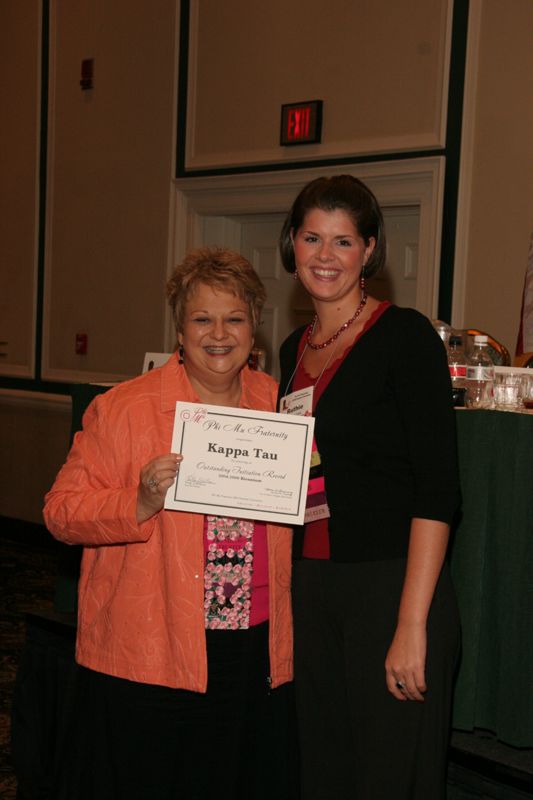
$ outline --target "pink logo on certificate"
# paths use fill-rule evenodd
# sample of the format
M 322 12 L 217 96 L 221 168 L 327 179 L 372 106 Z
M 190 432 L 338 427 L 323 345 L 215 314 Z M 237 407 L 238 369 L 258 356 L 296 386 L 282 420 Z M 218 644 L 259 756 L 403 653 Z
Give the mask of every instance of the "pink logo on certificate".
M 184 409 L 180 414 L 180 419 L 183 421 L 198 423 L 202 422 L 208 415 L 208 412 L 203 408 L 195 408 L 191 409 Z

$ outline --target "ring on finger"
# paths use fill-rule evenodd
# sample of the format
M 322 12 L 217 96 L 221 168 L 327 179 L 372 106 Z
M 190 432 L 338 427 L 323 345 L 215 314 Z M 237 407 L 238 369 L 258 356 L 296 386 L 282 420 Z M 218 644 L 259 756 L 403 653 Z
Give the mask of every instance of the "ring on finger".
M 406 690 L 406 686 L 405 683 L 399 680 L 397 681 L 396 682 L 396 689 L 397 687 L 400 691 L 404 691 Z
M 150 478 L 147 482 L 148 487 L 153 488 L 157 486 L 158 485 L 158 481 L 154 478 Z

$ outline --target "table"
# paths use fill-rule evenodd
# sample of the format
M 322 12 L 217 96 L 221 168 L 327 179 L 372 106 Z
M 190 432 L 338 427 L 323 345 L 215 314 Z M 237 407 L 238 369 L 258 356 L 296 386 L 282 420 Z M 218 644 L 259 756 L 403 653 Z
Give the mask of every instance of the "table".
M 457 419 L 460 470 L 463 499 L 462 516 L 453 537 L 451 567 L 461 613 L 463 637 L 462 658 L 456 684 L 452 727 L 462 730 L 485 729 L 492 730 L 501 741 L 519 747 L 533 748 L 533 416 L 529 414 L 475 410 L 457 410 Z

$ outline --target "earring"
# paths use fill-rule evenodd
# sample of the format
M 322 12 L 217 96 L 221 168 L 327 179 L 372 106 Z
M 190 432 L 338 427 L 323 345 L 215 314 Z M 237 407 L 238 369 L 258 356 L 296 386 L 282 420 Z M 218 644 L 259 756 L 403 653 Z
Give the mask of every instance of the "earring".
M 184 364 L 184 349 L 182 345 L 180 344 L 178 348 L 178 357 L 179 355 L 178 362 L 180 364 Z
M 293 274 L 293 278 L 296 282 L 299 278 L 298 271 L 296 267 L 295 270 Z
M 363 267 L 360 277 L 360 286 L 361 292 L 365 292 L 365 288 L 366 280 L 365 282 L 364 264 Z

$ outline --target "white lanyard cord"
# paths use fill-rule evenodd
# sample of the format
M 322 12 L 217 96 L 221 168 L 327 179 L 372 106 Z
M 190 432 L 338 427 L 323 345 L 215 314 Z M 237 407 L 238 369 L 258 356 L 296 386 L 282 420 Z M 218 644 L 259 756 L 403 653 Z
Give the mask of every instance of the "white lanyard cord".
M 297 371 L 302 361 L 308 346 L 307 341 L 291 375 L 287 383 L 285 391 L 283 395 L 284 399 L 287 396 L 288 390 L 291 385 Z M 315 389 L 332 359 L 337 350 L 338 346 L 338 339 L 336 343 L 335 341 L 335 346 L 332 350 L 321 371 L 314 383 L 314 387 Z

